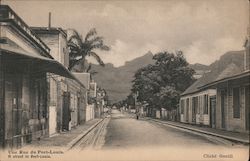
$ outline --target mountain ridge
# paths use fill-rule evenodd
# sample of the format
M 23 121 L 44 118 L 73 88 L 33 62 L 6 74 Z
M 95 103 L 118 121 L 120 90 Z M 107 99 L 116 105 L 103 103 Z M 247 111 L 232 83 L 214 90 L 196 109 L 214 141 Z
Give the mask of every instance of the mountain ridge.
M 96 71 L 98 73 L 93 76 L 94 80 L 103 88 L 106 90 L 110 98 L 113 103 L 121 100 L 125 99 L 127 95 L 129 95 L 132 84 L 132 80 L 134 79 L 134 74 L 138 69 L 143 67 L 149 64 L 153 64 L 154 62 L 152 53 L 149 52 L 144 55 L 136 58 L 130 61 L 125 62 L 124 66 L 116 67 L 111 63 L 107 63 L 105 67 L 102 67 L 98 65 L 92 64 L 92 71 Z M 195 70 L 198 75 L 202 76 L 203 74 L 212 70 L 218 72 L 224 69 L 227 64 L 231 63 L 235 64 L 241 68 L 243 68 L 242 61 L 243 63 L 244 51 L 242 50 L 240 51 L 231 51 L 227 52 L 220 57 L 220 59 L 215 61 L 209 65 L 205 65 L 198 63 L 188 65 Z

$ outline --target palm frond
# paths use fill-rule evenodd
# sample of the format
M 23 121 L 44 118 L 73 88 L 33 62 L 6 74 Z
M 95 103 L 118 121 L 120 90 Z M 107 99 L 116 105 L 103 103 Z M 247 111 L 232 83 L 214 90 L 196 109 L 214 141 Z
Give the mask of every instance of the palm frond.
M 110 50 L 110 47 L 106 45 L 104 45 L 100 47 L 101 50 L 108 51 Z
M 88 43 L 92 44 L 100 42 L 103 42 L 103 37 L 99 36 L 97 36 L 95 37 L 90 40 L 88 40 Z
M 94 28 L 92 28 L 87 34 L 85 38 L 85 41 L 88 41 L 89 37 L 93 36 L 93 35 L 97 34 L 96 29 Z
M 76 43 L 80 43 L 77 45 L 82 46 L 83 42 L 82 37 L 76 30 L 73 30 L 73 35 L 70 36 L 68 42 L 72 42 L 75 43 L 74 40 L 78 42 Z
M 101 66 L 105 66 L 104 62 L 103 62 L 99 56 L 94 52 L 89 52 L 89 55 L 94 57 Z
M 68 42 L 67 45 L 69 48 L 74 49 L 79 49 L 80 47 L 76 44 L 72 42 Z

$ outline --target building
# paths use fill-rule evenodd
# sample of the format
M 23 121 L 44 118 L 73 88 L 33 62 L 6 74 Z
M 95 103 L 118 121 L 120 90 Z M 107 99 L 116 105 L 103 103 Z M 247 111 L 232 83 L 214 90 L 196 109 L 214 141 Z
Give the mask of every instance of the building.
M 96 111 L 96 117 L 101 118 L 99 117 L 103 116 L 104 112 L 104 108 L 106 107 L 106 103 L 107 103 L 105 99 L 106 95 L 106 91 L 105 90 L 100 88 L 99 86 L 97 89 L 96 103 L 97 101 L 96 106 L 97 108 L 96 109 L 97 113 Z
M 90 96 L 90 84 L 91 82 L 90 73 L 79 73 L 75 72 L 74 75 L 83 83 L 86 88 L 86 90 L 85 95 L 84 93 L 86 99 L 85 100 L 85 104 L 86 108 L 84 110 L 84 121 L 88 121 L 94 119 L 95 117 L 95 101 L 92 96 L 91 98 Z M 93 94 L 93 91 L 92 92 Z
M 194 124 L 203 125 L 211 127 L 216 128 L 216 118 L 217 120 L 216 111 L 217 93 L 216 89 L 212 87 L 208 88 L 201 88 L 201 87 L 214 81 L 220 80 L 232 75 L 237 74 L 243 71 L 242 67 L 235 64 L 234 61 L 230 61 L 232 62 L 219 70 L 215 70 L 205 74 L 199 79 L 195 82 L 181 94 L 179 109 L 180 122 Z
M 250 53 L 250 22 L 249 22 L 247 39 L 244 44 L 245 49 L 244 56 L 244 62 L 241 64 L 244 64 L 244 70 L 236 73 L 232 73 L 232 69 L 230 69 L 226 72 L 224 72 L 224 76 L 201 87 L 203 89 L 212 88 L 216 89 L 217 93 L 216 100 L 216 106 L 214 114 L 216 118 L 215 121 L 215 128 L 232 131 L 243 132 L 249 133 L 249 126 L 250 117 L 249 119 L 250 114 L 249 110 L 250 106 L 249 102 L 250 96 L 250 69 L 249 65 Z M 250 12 L 249 15 L 250 17 Z
M 85 86 L 73 75 L 74 79 L 68 78 L 54 74 L 50 74 L 48 75 L 50 91 L 49 108 L 50 118 L 49 125 L 50 135 L 54 135 L 55 133 L 60 132 L 64 130 L 69 130 L 73 127 L 77 126 L 79 124 L 84 122 L 83 112 L 86 107 L 85 102 L 86 102 L 84 93 L 86 90 Z M 42 40 L 51 50 L 51 54 L 53 58 L 59 62 L 67 69 L 69 65 L 69 54 L 67 48 L 67 32 L 61 28 L 58 28 L 49 26 L 47 27 L 32 27 L 32 29 Z
M 1 147 L 18 147 L 30 142 L 35 139 L 39 139 L 49 135 L 49 111 L 48 107 L 49 101 L 49 95 L 48 97 L 49 90 L 47 73 L 53 73 L 62 76 L 74 79 L 71 73 L 61 64 L 50 55 L 50 49 L 31 29 L 8 5 L 0 5 L 0 54 L 0 107 L 0 143 Z
M 49 98 L 48 102 L 49 110 L 49 115 L 51 116 L 49 119 L 49 135 L 52 136 L 57 133 L 63 130 L 63 127 L 69 127 L 67 126 L 63 126 L 63 102 L 66 102 L 67 98 L 65 92 L 66 94 L 67 90 L 66 78 L 52 73 L 48 73 L 47 78 L 48 76 L 49 86 Z M 66 32 L 65 32 L 60 28 L 53 28 L 49 26 L 50 27 L 32 27 L 32 31 L 36 33 L 39 37 L 50 49 L 50 53 L 52 57 L 60 63 L 66 68 L 68 67 L 69 53 L 68 55 L 67 48 L 67 37 Z
M 250 78 L 249 61 L 250 43 L 249 41 L 250 35 L 249 31 L 247 38 L 244 45 L 245 49 L 244 54 L 244 59 L 241 64 L 245 64 L 243 67 L 239 66 L 232 62 L 226 66 L 223 70 L 219 69 L 206 74 L 198 80 L 192 85 L 181 95 L 179 112 L 181 116 L 180 122 L 208 125 L 213 128 L 221 129 L 223 130 L 241 132 L 245 133 L 249 133 L 249 115 L 250 117 L 249 108 L 249 100 L 250 96 L 249 92 L 250 88 Z M 198 108 L 196 111 L 196 106 Z
M 197 124 L 202 125 L 213 126 L 212 122 L 213 118 L 212 111 L 214 105 L 213 102 L 215 101 L 216 91 L 212 89 L 209 89 L 207 90 L 196 92 L 192 94 L 187 95 L 183 95 L 180 100 L 180 121 L 186 123 Z
M 216 107 L 214 111 L 215 121 L 215 128 L 231 131 L 245 132 L 249 132 L 249 114 L 250 116 L 249 109 L 249 101 L 250 95 L 249 91 L 250 87 L 250 71 L 246 69 L 246 71 L 236 74 L 232 75 L 228 75 L 228 76 L 222 79 L 217 80 L 203 86 L 202 85 L 202 89 L 213 88 L 215 88 L 217 92 L 216 100 Z

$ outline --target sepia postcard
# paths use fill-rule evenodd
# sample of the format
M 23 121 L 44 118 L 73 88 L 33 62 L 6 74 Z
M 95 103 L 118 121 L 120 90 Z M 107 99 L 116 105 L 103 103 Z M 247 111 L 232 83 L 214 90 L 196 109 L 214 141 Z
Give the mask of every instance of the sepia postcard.
M 60 0 L 0 0 L 0 161 L 138 161 L 249 161 L 250 84 L 250 0 Z

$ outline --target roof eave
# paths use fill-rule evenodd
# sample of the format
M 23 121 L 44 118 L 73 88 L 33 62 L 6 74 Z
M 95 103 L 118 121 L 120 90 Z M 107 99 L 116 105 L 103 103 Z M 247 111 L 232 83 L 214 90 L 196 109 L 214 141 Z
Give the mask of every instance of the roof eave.
M 232 76 L 228 77 L 218 80 L 211 82 L 203 86 L 197 87 L 202 90 L 203 89 L 211 88 L 217 85 L 217 84 L 225 82 L 231 80 L 241 78 L 245 76 L 249 76 L 250 74 L 250 70 L 246 70 L 248 71 L 245 71 L 239 74 Z

